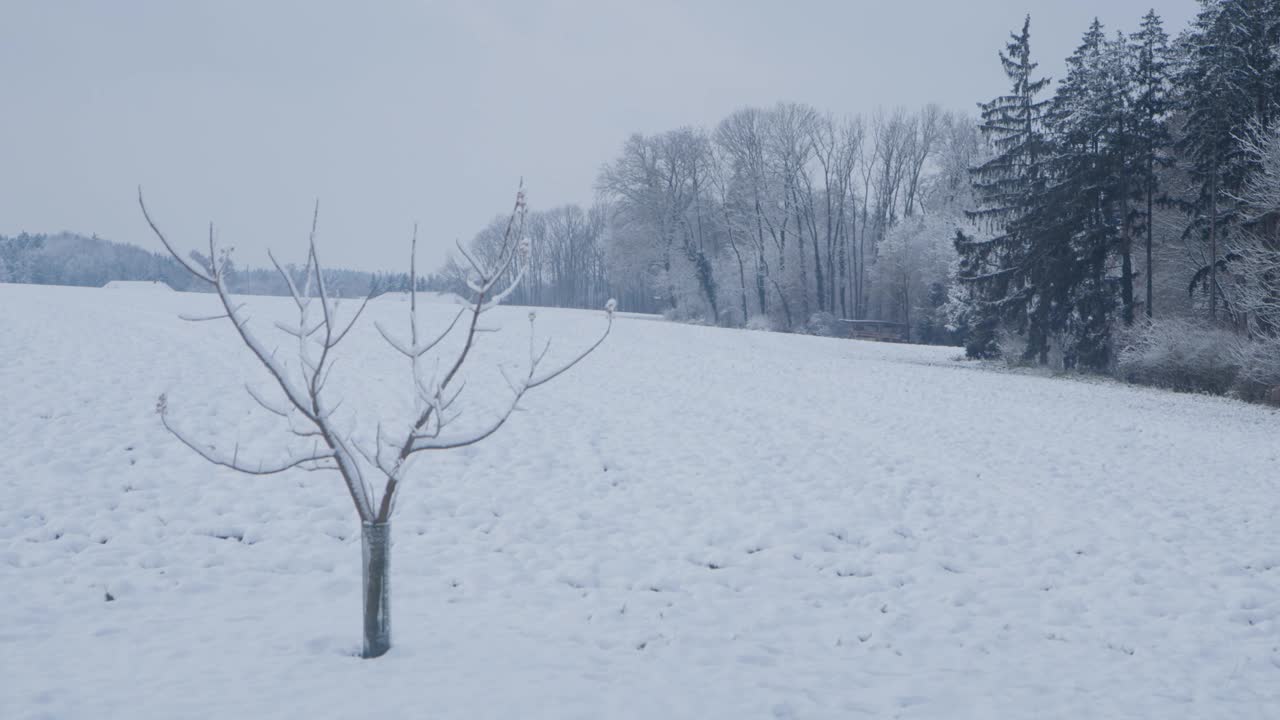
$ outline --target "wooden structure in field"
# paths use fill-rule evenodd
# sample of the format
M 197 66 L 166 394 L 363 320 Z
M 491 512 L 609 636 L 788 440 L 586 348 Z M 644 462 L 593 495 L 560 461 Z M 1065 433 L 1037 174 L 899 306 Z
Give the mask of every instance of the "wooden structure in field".
M 105 289 L 153 292 L 151 291 L 170 292 L 174 289 L 165 282 L 160 280 L 141 280 L 135 281 L 113 280 L 105 283 L 102 287 Z
M 873 320 L 860 320 L 842 319 L 838 321 L 845 330 L 844 336 L 849 338 L 887 342 L 910 342 L 910 330 L 908 325 L 896 322 Z

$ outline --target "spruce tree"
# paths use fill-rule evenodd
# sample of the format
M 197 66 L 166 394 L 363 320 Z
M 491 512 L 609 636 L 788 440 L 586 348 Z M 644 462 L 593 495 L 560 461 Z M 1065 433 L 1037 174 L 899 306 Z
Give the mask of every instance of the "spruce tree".
M 1027 325 L 1026 302 L 1031 289 L 1026 270 L 1032 247 L 1019 222 L 1032 211 L 1045 183 L 1044 165 L 1048 156 L 1043 127 L 1047 101 L 1039 98 L 1050 79 L 1034 77 L 1037 66 L 1030 58 L 1030 15 L 1019 32 L 1014 34 L 999 57 L 1010 84 L 1010 92 L 981 105 L 981 131 L 995 150 L 994 156 L 971 171 L 975 192 L 981 206 L 967 215 L 992 235 L 982 239 L 958 233 L 955 244 L 961 259 L 957 277 L 968 288 L 971 316 L 966 347 L 970 357 L 994 357 L 997 353 L 996 332 L 1001 321 L 1012 321 L 1023 331 Z
M 1047 362 L 1051 348 L 1058 344 L 1068 365 L 1104 366 L 1110 347 L 1109 329 L 1118 291 L 1130 318 L 1132 306 L 1132 267 L 1128 250 L 1128 230 L 1132 223 L 1128 186 L 1132 162 L 1132 112 L 1126 42 L 1108 41 L 1101 22 L 1094 20 L 1078 48 L 1067 61 L 1068 73 L 1049 102 L 1024 102 L 1021 107 L 1035 104 L 1034 142 L 1013 147 L 1033 146 L 1035 157 L 1018 163 L 1002 156 L 975 171 L 975 187 L 988 206 L 971 216 L 980 221 L 994 216 L 1004 221 L 1003 231 L 988 242 L 961 241 L 962 279 L 991 294 L 978 298 L 1005 311 L 998 319 L 1016 320 L 1026 342 L 1022 358 Z M 1003 170 L 1011 165 L 1031 170 L 1028 174 L 997 174 L 995 183 L 985 182 L 992 167 Z M 999 140 L 1008 122 L 989 122 L 983 126 Z M 1111 258 L 1121 257 L 1119 282 L 1109 274 Z M 999 252 L 994 261 L 981 251 L 993 247 Z M 1022 78 L 1015 77 L 1015 90 Z
M 1122 39 L 1108 42 L 1101 22 L 1095 19 L 1082 39 L 1082 43 L 1067 60 L 1068 74 L 1056 90 L 1047 122 L 1056 150 L 1049 168 L 1051 181 L 1036 212 L 1029 218 L 1035 223 L 1031 233 L 1040 247 L 1041 299 L 1035 304 L 1045 309 L 1032 319 L 1030 341 L 1045 344 L 1050 336 L 1060 337 L 1067 360 L 1092 367 L 1104 366 L 1109 355 L 1111 318 L 1118 294 L 1126 323 L 1132 320 L 1133 292 L 1130 232 L 1134 219 L 1129 202 L 1132 167 L 1132 110 L 1126 44 Z M 1110 276 L 1111 258 L 1119 256 L 1120 278 Z
M 1134 320 L 1134 273 L 1132 255 L 1134 230 L 1141 216 L 1131 202 L 1139 193 L 1140 184 L 1134 181 L 1140 173 L 1139 152 L 1136 132 L 1139 122 L 1135 103 L 1136 87 L 1134 83 L 1135 68 L 1125 35 L 1118 31 L 1114 40 L 1104 45 L 1103 100 L 1106 104 L 1110 125 L 1108 154 L 1111 173 L 1113 198 L 1120 225 L 1118 248 L 1121 260 L 1120 293 L 1123 322 L 1130 326 Z
M 1163 28 L 1161 18 L 1152 10 L 1144 16 L 1140 30 L 1130 36 L 1134 88 L 1133 109 L 1134 120 L 1133 137 L 1139 172 L 1135 188 L 1144 207 L 1141 220 L 1141 229 L 1145 236 L 1145 311 L 1148 318 L 1153 317 L 1153 291 L 1154 275 L 1153 252 L 1154 204 L 1159 188 L 1156 169 L 1170 162 L 1165 153 L 1171 138 L 1168 130 L 1170 53 L 1168 37 Z
M 1008 308 L 1017 308 L 1017 317 L 1027 342 L 1022 357 L 1046 362 L 1052 347 L 1060 347 L 1065 364 L 1101 367 L 1109 360 L 1111 323 L 1118 301 L 1126 323 L 1132 321 L 1134 301 L 1131 238 L 1137 215 L 1132 203 L 1135 170 L 1133 75 L 1127 40 L 1123 35 L 1109 41 L 1100 20 L 1094 21 L 1067 62 L 1068 72 L 1049 103 L 1041 106 L 1035 181 L 1021 187 L 1019 212 L 1008 214 L 1003 237 L 1019 252 L 1009 270 L 1010 283 L 1001 299 Z

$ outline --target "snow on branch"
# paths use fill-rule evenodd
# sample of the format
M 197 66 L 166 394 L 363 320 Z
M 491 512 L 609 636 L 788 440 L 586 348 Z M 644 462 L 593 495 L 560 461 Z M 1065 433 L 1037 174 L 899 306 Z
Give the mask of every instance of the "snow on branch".
M 611 300 L 610 305 L 606 311 L 607 323 L 604 331 L 595 342 L 568 361 L 555 368 L 538 373 L 550 349 L 550 341 L 546 342 L 540 352 L 534 352 L 534 336 L 535 313 L 530 312 L 530 359 L 526 376 L 519 382 L 514 382 L 503 373 L 514 395 L 503 412 L 488 425 L 477 431 L 453 436 L 440 437 L 440 431 L 448 425 L 448 421 L 440 420 L 434 433 L 415 435 L 408 455 L 423 451 L 453 449 L 475 444 L 485 439 L 502 427 L 518 407 L 519 402 L 528 391 L 544 385 L 575 366 L 602 344 L 611 332 L 613 320 L 613 308 L 617 305 Z M 442 408 L 447 409 L 447 403 Z
M 333 469 L 334 465 L 325 463 L 335 457 L 331 450 L 320 449 L 318 441 L 310 451 L 289 453 L 283 458 L 268 460 L 249 461 L 240 457 L 238 443 L 230 454 L 218 451 L 215 446 L 205 446 L 195 440 L 189 435 L 172 424 L 168 417 L 167 395 L 160 394 L 156 409 L 163 426 L 180 441 L 210 463 L 235 470 L 242 473 L 254 475 L 266 475 L 277 474 L 293 468 L 316 469 Z

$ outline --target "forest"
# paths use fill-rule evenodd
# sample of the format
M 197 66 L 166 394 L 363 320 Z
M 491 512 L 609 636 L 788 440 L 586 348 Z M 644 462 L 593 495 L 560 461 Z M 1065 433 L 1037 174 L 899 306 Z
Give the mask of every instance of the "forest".
M 1057 82 L 1039 73 L 1029 16 L 993 56 L 1007 75 L 1007 87 L 978 104 L 976 116 L 931 105 L 844 118 L 797 102 L 736 110 L 711 128 L 687 127 L 627 138 L 617 156 L 601 165 L 591 208 L 570 205 L 535 215 L 536 272 L 518 302 L 591 308 L 612 293 L 627 307 L 692 322 L 824 334 L 836 331 L 839 318 L 885 320 L 907 325 L 912 342 L 963 344 L 972 358 L 1003 358 L 1010 363 L 1109 371 L 1127 380 L 1198 391 L 1235 392 L 1250 399 L 1280 384 L 1280 244 L 1280 142 L 1276 120 L 1280 99 L 1280 3 L 1263 0 L 1204 0 L 1192 24 L 1171 35 L 1154 9 L 1125 29 L 1109 29 L 1099 18 L 1090 23 Z M 472 241 L 476 253 L 493 252 L 495 225 Z M 439 274 L 456 285 L 464 268 L 452 260 Z

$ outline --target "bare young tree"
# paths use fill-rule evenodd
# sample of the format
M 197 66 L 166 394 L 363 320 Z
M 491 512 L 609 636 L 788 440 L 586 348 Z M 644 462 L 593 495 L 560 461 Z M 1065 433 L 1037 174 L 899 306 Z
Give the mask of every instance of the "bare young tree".
M 198 262 L 181 254 L 150 217 L 139 188 L 139 204 L 149 226 L 180 266 L 215 293 L 222 310 L 213 316 L 183 318 L 194 321 L 229 319 L 243 344 L 273 379 L 276 392 L 269 394 L 244 386 L 255 403 L 282 420 L 286 428 L 281 456 L 256 461 L 242 456 L 237 445 L 230 453 L 201 442 L 173 422 L 166 395 L 160 396 L 156 409 L 165 428 L 206 461 L 251 475 L 269 475 L 295 468 L 337 472 L 343 480 L 362 525 L 363 571 L 363 657 L 370 658 L 384 654 L 390 647 L 389 580 L 390 522 L 400 490 L 415 460 L 424 453 L 473 445 L 490 437 L 506 423 L 525 394 L 555 379 L 595 350 L 610 333 L 616 303 L 611 299 L 605 306 L 607 323 L 603 332 L 590 346 L 559 366 L 544 367 L 551 343 L 535 344 L 534 315 L 530 313 L 530 353 L 524 373 L 517 378 L 503 373 L 512 395 L 497 417 L 476 429 L 454 430 L 462 411 L 457 404 L 465 389 L 459 375 L 474 349 L 482 315 L 509 297 L 523 277 L 531 249 L 523 234 L 526 206 L 523 190 L 519 191 L 499 247 L 490 262 L 481 262 L 458 245 L 469 266 L 466 283 L 473 295 L 440 333 L 426 333 L 419 322 L 416 286 L 416 225 L 411 246 L 408 339 L 398 337 L 380 325 L 375 326 L 387 343 L 410 363 L 411 377 L 405 392 L 414 398 L 414 418 L 400 428 L 385 428 L 379 422 L 373 446 L 358 441 L 336 414 L 341 402 L 330 397 L 327 387 L 337 350 L 378 290 L 373 288 L 350 316 L 342 320 L 318 256 L 315 239 L 318 205 L 313 215 L 307 257 L 301 281 L 270 257 L 287 285 L 298 314 L 297 323 L 275 325 L 297 344 L 296 362 L 287 362 L 263 340 L 227 287 L 229 252 L 218 247 L 210 224 L 207 262 Z M 459 327 L 465 328 L 460 351 L 448 363 L 426 362 L 435 349 Z M 444 368 L 443 374 L 426 370 Z M 383 486 L 376 492 L 375 479 Z

